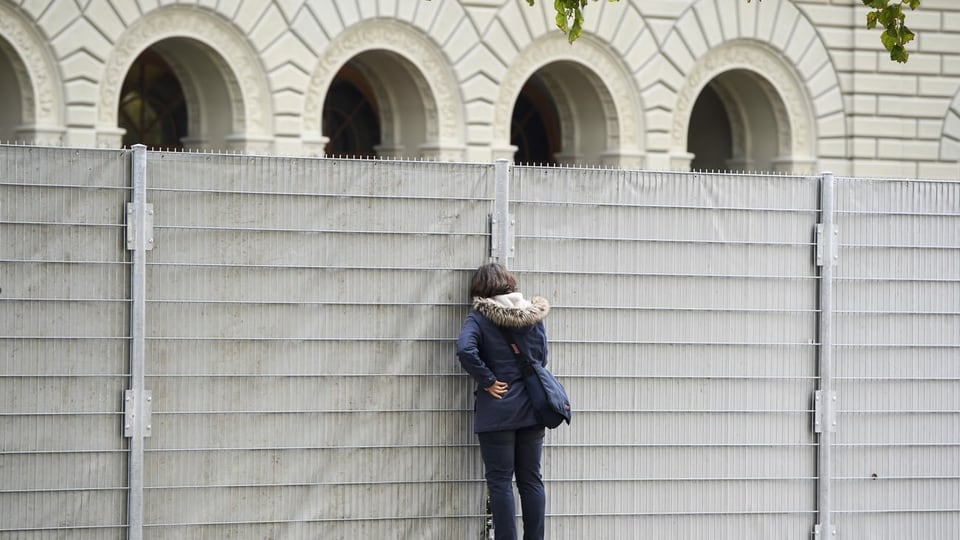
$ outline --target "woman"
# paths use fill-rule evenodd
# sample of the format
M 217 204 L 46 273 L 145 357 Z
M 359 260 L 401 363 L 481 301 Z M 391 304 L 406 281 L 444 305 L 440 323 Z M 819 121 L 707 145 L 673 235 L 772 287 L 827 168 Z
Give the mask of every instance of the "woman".
M 543 320 L 551 308 L 544 298 L 535 296 L 528 300 L 518 291 L 515 277 L 504 267 L 496 263 L 480 266 L 472 277 L 470 289 L 473 305 L 464 322 L 457 343 L 457 355 L 462 366 L 477 383 L 475 410 L 475 431 L 478 435 L 491 504 L 496 540 L 512 540 L 516 538 L 515 508 L 511 478 L 515 475 L 521 500 L 524 540 L 544 538 L 545 493 L 540 471 L 544 427 L 537 419 L 523 384 L 518 363 L 499 327 L 506 329 L 532 361 L 547 364 L 547 341 Z

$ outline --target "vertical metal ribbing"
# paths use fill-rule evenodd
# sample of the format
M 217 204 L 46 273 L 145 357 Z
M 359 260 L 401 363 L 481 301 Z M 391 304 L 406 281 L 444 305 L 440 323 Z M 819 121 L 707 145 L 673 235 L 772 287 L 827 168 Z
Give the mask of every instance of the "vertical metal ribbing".
M 490 220 L 491 246 L 490 255 L 493 260 L 505 267 L 509 266 L 508 261 L 511 251 L 511 219 L 509 213 L 509 194 L 510 164 L 509 160 L 501 158 L 495 162 L 495 181 L 494 210 Z M 489 492 L 487 498 L 487 516 L 484 533 L 485 538 L 492 539 L 495 533 L 492 524 L 492 516 L 489 510 Z
M 491 218 L 491 257 L 497 262 L 508 267 L 508 260 L 511 254 L 512 247 L 511 242 L 511 218 L 509 214 L 509 196 L 510 162 L 506 159 L 497 159 L 495 166 L 495 191 L 494 212 Z
M 126 418 L 126 430 L 129 435 L 128 506 L 128 539 L 133 540 L 142 539 L 143 519 L 143 489 L 145 416 L 144 411 L 149 409 L 145 407 L 144 376 L 145 352 L 145 306 L 147 230 L 146 177 L 146 146 L 137 144 L 132 147 L 132 203 L 128 207 L 127 223 L 132 223 L 132 238 L 127 242 L 132 244 L 131 297 L 130 387 L 125 396 Z
M 820 412 L 817 467 L 818 471 L 817 504 L 818 522 L 817 529 L 818 537 L 834 539 L 836 534 L 832 520 L 833 505 L 832 488 L 832 454 L 833 436 L 835 429 L 835 395 L 833 387 L 833 329 L 832 320 L 833 298 L 833 277 L 836 260 L 836 229 L 834 223 L 834 179 L 831 172 L 823 172 L 820 180 L 821 231 L 819 242 L 822 256 L 821 261 L 819 291 L 819 349 L 818 362 L 819 390 L 816 396 L 816 407 Z

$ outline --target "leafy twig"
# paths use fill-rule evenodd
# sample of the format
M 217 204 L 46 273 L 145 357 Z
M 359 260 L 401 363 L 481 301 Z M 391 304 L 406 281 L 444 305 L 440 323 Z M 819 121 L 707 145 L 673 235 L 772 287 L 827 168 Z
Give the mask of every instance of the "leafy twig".
M 587 4 L 589 0 L 554 0 L 554 6 L 556 13 L 555 21 L 558 28 L 566 34 L 569 42 L 572 43 L 581 36 L 583 25 L 583 9 Z M 535 0 L 527 0 L 530 6 L 535 5 Z M 614 2 L 619 0 L 608 0 Z
M 881 42 L 890 54 L 891 60 L 901 63 L 906 63 L 910 55 L 906 50 L 906 45 L 915 38 L 915 34 L 904 24 L 905 16 L 903 9 L 905 5 L 912 10 L 918 9 L 921 0 L 862 0 L 863 4 L 872 9 L 867 13 L 866 24 L 867 28 L 873 29 L 879 26 L 884 29 L 881 35 Z

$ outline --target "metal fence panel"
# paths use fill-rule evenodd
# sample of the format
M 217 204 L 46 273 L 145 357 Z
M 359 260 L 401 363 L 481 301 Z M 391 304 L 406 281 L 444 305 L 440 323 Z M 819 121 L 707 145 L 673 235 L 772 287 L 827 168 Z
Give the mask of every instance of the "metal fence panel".
M 838 535 L 883 538 L 953 538 L 960 530 L 960 361 L 960 204 L 960 183 L 881 180 L 843 179 L 838 184 L 837 209 L 840 244 L 835 310 L 838 321 L 836 363 L 837 392 L 839 404 L 835 467 Z
M 522 275 L 523 290 L 551 297 L 555 305 L 548 320 L 554 369 L 566 383 L 578 410 L 573 428 L 549 433 L 544 467 L 548 485 L 549 538 L 809 538 L 816 518 L 816 441 L 811 424 L 811 405 L 816 379 L 816 275 L 812 239 L 818 215 L 817 178 L 658 173 L 518 167 L 514 174 L 516 254 L 513 266 Z
M 129 329 L 128 291 L 129 271 L 124 245 L 123 213 L 129 197 L 129 156 L 123 152 L 20 147 L 0 147 L 0 388 L 0 536 L 22 538 L 125 538 L 126 454 L 121 427 L 121 396 L 126 384 Z
M 473 165 L 217 156 L 197 154 L 152 154 L 148 171 L 158 247 L 151 253 L 147 387 L 156 395 L 154 435 L 146 448 L 146 524 L 148 538 L 217 537 L 389 538 L 469 538 L 482 532 L 484 508 L 479 458 L 470 426 L 470 387 L 452 357 L 452 339 L 465 312 L 467 271 L 483 261 L 487 244 L 486 217 L 490 210 L 492 167 Z
M 497 250 L 495 165 L 293 158 L 148 152 L 146 201 L 154 206 L 154 248 L 146 254 L 146 384 L 153 398 L 152 434 L 144 440 L 143 519 L 147 538 L 477 538 L 486 520 L 482 471 L 472 427 L 472 385 L 453 357 L 453 342 L 469 303 L 465 293 L 471 271 Z M 815 226 L 820 219 L 819 178 L 516 167 L 510 179 L 513 252 L 510 260 L 525 293 L 546 295 L 554 307 L 547 320 L 553 368 L 567 385 L 577 409 L 573 425 L 549 432 L 544 460 L 550 538 L 809 538 L 818 518 L 818 440 L 813 428 L 820 344 Z M 130 199 L 130 152 L 0 146 L 0 538 L 126 538 L 126 505 L 136 489 L 128 475 L 131 443 L 124 439 L 123 395 L 131 381 L 131 258 L 126 249 L 125 205 Z M 958 442 L 960 319 L 960 183 L 839 179 L 835 204 L 840 243 L 834 298 L 837 419 L 831 481 L 838 537 L 949 538 L 960 532 Z

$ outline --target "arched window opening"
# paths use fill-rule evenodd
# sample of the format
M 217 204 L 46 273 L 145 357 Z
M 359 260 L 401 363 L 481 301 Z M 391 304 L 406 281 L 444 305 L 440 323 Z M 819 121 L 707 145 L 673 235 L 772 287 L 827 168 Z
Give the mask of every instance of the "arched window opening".
M 329 140 L 323 152 L 327 155 L 353 157 L 372 157 L 377 155 L 376 147 L 381 143 L 380 125 L 376 102 L 369 84 L 361 74 L 347 65 L 337 75 L 331 85 L 324 103 L 322 119 L 322 132 Z
M 119 126 L 125 130 L 122 140 L 124 146 L 143 144 L 152 148 L 183 148 L 182 140 L 187 134 L 187 111 L 186 102 L 181 84 L 168 63 L 159 54 L 147 49 L 133 63 L 123 83 L 119 108 Z
M 514 158 L 515 163 L 538 164 L 556 164 L 561 147 L 560 126 L 559 118 L 554 101 L 540 80 L 534 76 L 523 86 L 514 106 L 511 123 L 511 144 L 517 148 Z
M 694 170 L 728 171 L 733 154 L 733 146 L 731 125 L 727 110 L 716 91 L 709 84 L 703 89 L 692 110 L 687 139 L 687 151 L 694 155 L 690 168 Z
M 735 69 L 723 73 L 711 80 L 701 92 L 691 110 L 687 136 L 687 151 L 694 156 L 690 166 L 694 169 L 729 171 L 767 171 L 792 169 L 794 161 L 790 156 L 791 127 L 784 102 L 772 85 L 760 73 L 742 69 Z

